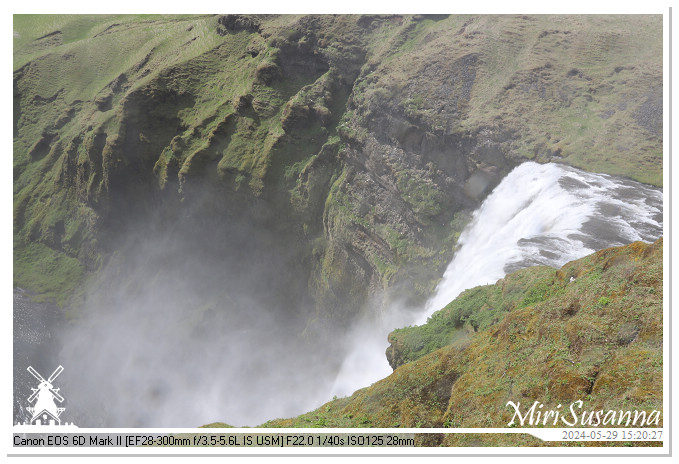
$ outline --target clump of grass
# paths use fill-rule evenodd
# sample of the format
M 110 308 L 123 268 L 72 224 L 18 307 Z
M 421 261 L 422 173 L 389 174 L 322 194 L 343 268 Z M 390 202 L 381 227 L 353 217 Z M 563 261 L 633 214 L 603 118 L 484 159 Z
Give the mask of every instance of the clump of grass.
M 525 269 L 509 275 L 494 285 L 479 287 L 466 292 L 420 327 L 401 329 L 392 333 L 392 343 L 399 342 L 399 349 L 412 350 L 411 359 L 400 366 L 388 377 L 354 393 L 351 397 L 333 400 L 317 410 L 295 418 L 270 421 L 263 425 L 270 427 L 302 427 L 320 421 L 327 426 L 358 427 L 506 427 L 514 412 L 505 406 L 508 399 L 531 405 L 534 400 L 551 407 L 583 399 L 585 410 L 662 410 L 662 264 L 663 248 L 661 239 L 652 245 L 637 242 L 627 246 L 607 249 L 568 264 L 558 271 L 542 267 Z M 501 436 L 489 435 L 473 438 L 475 446 L 551 446 L 524 435 Z M 468 329 L 465 342 L 443 337 L 473 323 L 474 315 L 487 311 L 488 302 L 506 310 L 495 320 L 479 327 L 478 333 Z M 472 438 L 451 433 L 437 443 L 442 446 L 470 446 Z M 615 295 L 601 296 L 601 288 L 620 288 Z M 599 290 L 593 290 L 589 278 L 592 274 L 600 284 Z M 621 443 L 596 443 L 596 446 L 621 446 Z M 580 311 L 570 311 L 569 306 L 576 301 Z M 431 342 L 440 348 L 429 351 Z M 533 302 L 523 305 L 527 297 Z

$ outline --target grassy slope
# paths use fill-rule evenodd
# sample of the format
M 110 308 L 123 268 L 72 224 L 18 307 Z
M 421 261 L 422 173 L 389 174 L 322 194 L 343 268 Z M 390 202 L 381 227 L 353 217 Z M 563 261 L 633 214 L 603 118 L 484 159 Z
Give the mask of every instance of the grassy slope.
M 295 418 L 270 421 L 262 425 L 269 427 L 505 427 L 514 411 L 504 405 L 510 400 L 528 404 L 537 401 L 551 407 L 582 399 L 586 410 L 662 410 L 662 290 L 662 243 L 661 239 L 652 245 L 637 242 L 624 247 L 606 249 L 566 265 L 557 271 L 533 267 L 512 274 L 492 285 L 469 290 L 431 317 L 426 326 L 405 328 L 392 333 L 391 340 L 409 361 L 397 368 L 392 375 L 346 398 L 336 399 L 313 411 Z M 480 437 L 447 435 L 440 444 L 454 446 L 540 444 L 529 437 L 490 435 Z
M 376 61 L 374 88 L 381 89 L 415 117 L 444 132 L 486 131 L 490 139 L 501 134 L 512 134 L 502 150 L 509 156 L 548 161 L 556 157 L 561 161 L 586 170 L 627 176 L 646 183 L 662 186 L 662 21 L 660 16 L 581 15 L 577 16 L 536 15 L 532 16 L 456 15 L 442 21 L 424 21 L 408 29 L 405 42 L 399 48 L 383 51 L 386 56 Z M 452 123 L 440 109 L 445 105 L 435 96 L 442 85 L 446 85 L 446 97 L 455 99 L 462 118 Z M 467 72 L 431 72 L 431 63 L 443 70 L 450 66 L 462 68 L 468 65 Z M 453 96 L 452 90 L 469 93 L 468 99 Z M 465 78 L 473 82 L 469 89 L 464 89 Z M 446 73 L 453 74 L 443 81 L 439 76 Z
M 357 17 L 322 18 L 316 30 L 298 15 L 261 19 L 265 36 L 245 30 L 218 35 L 217 16 L 82 16 L 14 16 L 14 282 L 64 306 L 84 278 L 103 264 L 101 221 L 115 186 L 136 187 L 138 175 L 153 181 L 150 191 L 181 194 L 192 178 L 222 182 L 234 191 L 270 199 L 296 220 L 318 264 L 319 285 L 330 295 L 354 285 L 333 240 L 344 234 L 385 285 L 411 260 L 445 264 L 456 235 L 464 224 L 464 210 L 441 226 L 435 219 L 450 206 L 431 173 L 440 174 L 435 161 L 423 168 L 388 159 L 381 168 L 394 177 L 380 177 L 394 197 L 382 198 L 375 208 L 367 208 L 354 165 L 342 162 L 348 144 L 364 151 L 371 117 L 393 111 L 431 136 L 475 136 L 481 160 L 493 159 L 481 147 L 495 144 L 506 158 L 563 161 L 586 169 L 624 175 L 660 186 L 662 181 L 662 33 L 660 16 L 511 16 L 389 17 L 360 22 Z M 473 372 L 485 383 L 466 393 L 462 371 L 448 403 L 444 387 L 453 379 L 437 374 L 454 366 L 468 368 L 473 354 L 487 370 L 513 371 L 508 360 L 557 353 L 582 356 L 581 365 L 565 369 L 557 357 L 550 370 L 521 378 L 537 385 L 519 385 L 525 391 L 564 391 L 549 378 L 582 389 L 597 356 L 621 356 L 622 366 L 635 356 L 650 373 L 663 361 L 657 357 L 659 280 L 646 281 L 629 261 L 623 268 L 639 278 L 637 284 L 610 290 L 603 278 L 614 271 L 595 266 L 569 287 L 562 278 L 550 284 L 546 269 L 507 277 L 517 286 L 516 293 L 491 289 L 468 291 L 464 305 L 448 307 L 452 320 L 438 315 L 428 328 L 395 332 L 392 338 L 402 361 L 409 361 L 383 382 L 299 419 L 297 424 L 473 424 L 481 424 L 502 408 L 493 404 L 508 388 L 509 373 L 498 384 L 492 374 Z M 320 75 L 292 69 L 285 77 L 267 82 L 267 71 L 276 75 L 275 57 L 287 49 L 292 60 L 313 34 L 317 50 L 333 69 Z M 535 300 L 540 294 L 529 281 L 583 301 L 574 317 L 564 317 L 559 299 Z M 606 340 L 635 328 L 636 320 L 645 323 L 637 341 L 621 348 Z M 471 405 L 481 404 L 472 417 L 449 408 L 455 396 Z M 654 384 L 627 393 L 634 402 L 649 394 L 649 404 L 657 404 Z M 413 234 L 402 222 L 407 214 L 415 218 L 410 229 L 420 228 L 425 238 Z M 543 333 L 521 332 L 522 320 L 543 328 Z M 391 218 L 390 206 L 400 201 L 407 209 Z M 596 380 L 623 375 L 612 368 L 599 374 Z M 473 311 L 482 297 L 493 310 Z M 608 401 L 619 393 L 593 389 Z M 506 357 L 493 356 L 499 339 Z M 346 70 L 360 66 L 357 79 Z M 651 311 L 638 306 L 648 300 Z
M 358 307 L 367 295 L 366 280 L 372 291 L 411 281 L 407 292 L 424 296 L 435 285 L 437 272 L 449 260 L 457 235 L 466 222 L 466 207 L 451 199 L 447 154 L 411 153 L 409 136 L 398 131 L 402 121 L 434 140 L 444 135 L 453 141 L 474 139 L 474 152 L 455 165 L 454 182 L 463 183 L 471 166 L 507 158 L 563 161 L 589 170 L 625 175 L 658 185 L 662 183 L 661 90 L 661 30 L 658 16 L 419 16 L 308 18 L 296 15 L 260 18 L 261 34 L 246 30 L 219 35 L 217 16 L 114 15 L 110 16 L 18 16 L 14 17 L 15 124 L 14 131 L 14 282 L 64 305 L 85 276 L 100 268 L 109 250 L 103 250 L 102 223 L 112 196 L 119 195 L 118 204 L 158 195 L 179 199 L 205 178 L 252 197 L 265 198 L 297 222 L 315 264 L 311 285 L 321 306 Z M 403 150 L 403 160 L 385 155 L 378 166 L 359 170 L 374 135 L 392 140 L 374 151 Z M 306 65 L 318 58 L 331 68 L 315 73 Z M 375 125 L 375 117 L 393 114 L 403 119 Z M 292 65 L 283 79 L 275 62 Z
M 662 135 L 662 39 L 661 17 L 656 16 L 641 16 L 633 18 L 626 16 L 587 15 L 578 17 L 537 17 L 536 21 L 543 21 L 542 27 L 524 33 L 518 24 L 493 28 L 493 17 L 486 18 L 471 30 L 489 30 L 493 40 L 486 42 L 500 45 L 487 49 L 489 78 L 481 81 L 489 84 L 478 88 L 480 104 L 472 118 L 477 121 L 500 117 L 503 122 L 511 119 L 516 128 L 530 127 L 532 134 L 515 144 L 514 149 L 543 159 L 546 153 L 559 153 L 566 163 L 591 171 L 630 176 L 642 182 L 662 186 L 662 145 L 657 142 Z M 532 46 L 530 55 L 510 53 L 515 44 L 505 39 L 514 37 L 517 29 L 521 31 L 521 41 Z M 651 118 L 644 115 L 644 105 L 655 105 Z M 522 76 L 526 84 L 510 87 L 517 76 Z
M 384 289 L 396 288 L 399 282 L 408 281 L 403 299 L 430 294 L 445 263 L 449 261 L 457 236 L 466 222 L 465 207 L 446 181 L 467 175 L 475 167 L 491 165 L 501 174 L 523 159 L 562 162 L 589 170 L 623 175 L 657 185 L 662 185 L 662 77 L 660 16 L 452 16 L 445 18 L 400 17 L 374 34 L 364 68 L 354 85 L 340 134 L 342 140 L 364 145 L 333 183 L 326 205 L 329 231 L 361 254 L 377 272 Z M 367 209 L 365 192 L 355 186 L 366 178 L 380 185 L 387 183 L 407 207 L 407 213 L 372 199 L 376 206 Z M 327 252 L 318 275 L 333 277 L 324 269 L 342 267 L 336 253 Z M 366 152 L 371 166 L 378 165 L 389 175 L 357 172 L 356 164 L 365 163 Z M 390 216 L 417 222 L 415 228 L 390 220 Z M 326 288 L 345 283 L 337 277 Z M 436 140 L 447 139 L 445 146 L 436 147 Z M 371 239 L 377 236 L 383 247 L 375 246 Z M 375 139 L 389 141 L 379 146 Z M 452 169 L 445 164 L 456 163 Z
M 97 248 L 96 226 L 99 216 L 95 206 L 98 194 L 106 188 L 102 174 L 101 147 L 94 140 L 116 137 L 118 128 L 114 120 L 122 99 L 120 94 L 113 95 L 110 107 L 96 105 L 98 97 L 106 98 L 111 94 L 110 85 L 118 76 L 129 75 L 129 91 L 148 82 L 167 66 L 193 58 L 211 49 L 218 41 L 214 31 L 215 18 L 190 17 L 184 20 L 178 17 L 116 16 L 18 16 L 14 18 L 15 41 L 14 68 L 23 77 L 14 87 L 22 96 L 15 100 L 14 183 L 15 226 L 14 251 L 15 284 L 37 292 L 41 298 L 52 299 L 63 305 L 76 288 L 87 269 L 97 268 L 100 261 Z M 77 175 L 69 175 L 68 169 L 77 169 Z M 192 37 L 202 38 L 191 42 Z
M 116 185 L 136 187 L 128 179 L 156 178 L 158 187 L 177 193 L 178 183 L 190 176 L 203 174 L 205 167 L 217 165 L 217 174 L 238 189 L 243 182 L 256 195 L 260 195 L 278 139 L 283 135 L 281 121 L 286 102 L 314 76 L 291 77 L 274 88 L 257 84 L 256 67 L 272 61 L 277 50 L 257 35 L 246 31 L 217 35 L 217 17 L 113 16 L 16 17 L 15 22 L 15 95 L 14 187 L 15 197 L 15 285 L 26 287 L 63 305 L 87 271 L 99 268 L 102 259 L 97 241 L 102 212 Z M 254 107 L 238 115 L 237 101 L 245 95 Z M 259 52 L 255 58 L 243 52 L 247 47 Z M 285 26 L 274 21 L 269 26 L 275 31 Z M 291 15 L 282 22 L 293 22 Z

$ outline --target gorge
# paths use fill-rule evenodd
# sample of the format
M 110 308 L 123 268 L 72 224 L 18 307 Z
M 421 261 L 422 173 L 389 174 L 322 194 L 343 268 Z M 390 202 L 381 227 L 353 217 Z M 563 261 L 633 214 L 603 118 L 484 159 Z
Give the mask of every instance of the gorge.
M 390 330 L 423 322 L 464 290 L 502 280 L 506 274 L 534 265 L 560 266 L 598 250 L 639 241 L 653 242 L 662 235 L 662 18 L 658 16 L 474 15 L 350 15 L 14 16 L 14 249 L 15 325 L 26 329 L 15 334 L 15 393 L 26 389 L 25 364 L 59 362 L 66 368 L 59 379 L 76 423 L 95 426 L 183 426 L 225 421 L 232 425 L 257 425 L 274 418 L 291 417 L 377 381 L 392 372 L 385 356 Z M 418 352 L 396 334 L 390 360 L 395 367 L 415 358 Z M 22 411 L 15 397 L 15 416 Z

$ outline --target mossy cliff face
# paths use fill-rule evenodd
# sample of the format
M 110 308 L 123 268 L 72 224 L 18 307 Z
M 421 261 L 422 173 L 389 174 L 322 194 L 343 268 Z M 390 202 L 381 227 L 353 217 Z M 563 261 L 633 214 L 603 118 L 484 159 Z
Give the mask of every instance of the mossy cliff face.
M 393 374 L 347 398 L 336 399 L 316 410 L 292 419 L 269 421 L 265 427 L 506 427 L 515 412 L 506 402 L 522 403 L 522 414 L 536 401 L 551 409 L 583 400 L 582 411 L 647 411 L 662 411 L 663 340 L 663 240 L 652 244 L 636 242 L 624 247 L 606 249 L 567 264 L 560 269 L 530 268 L 511 274 L 494 284 L 469 290 L 431 317 L 426 325 L 395 330 L 390 337 Z M 461 446 L 515 446 L 519 444 L 540 446 L 546 444 L 530 437 L 514 435 L 488 435 L 468 436 L 451 434 L 431 439 L 428 445 Z M 566 410 L 566 418 L 571 422 L 570 412 Z
M 141 240 L 172 230 L 175 243 L 190 243 L 196 254 L 216 261 L 234 259 L 234 248 L 260 250 L 250 261 L 266 261 L 266 256 L 280 256 L 267 280 L 299 314 L 310 333 L 345 327 L 357 316 L 396 298 L 415 304 L 431 292 L 470 213 L 509 170 L 522 160 L 561 161 L 587 169 L 625 175 L 660 185 L 662 161 L 662 32 L 660 16 L 226 16 L 16 16 L 14 22 L 14 285 L 19 285 L 66 306 L 79 306 L 84 280 L 99 273 L 137 230 Z M 176 247 L 166 245 L 170 261 Z

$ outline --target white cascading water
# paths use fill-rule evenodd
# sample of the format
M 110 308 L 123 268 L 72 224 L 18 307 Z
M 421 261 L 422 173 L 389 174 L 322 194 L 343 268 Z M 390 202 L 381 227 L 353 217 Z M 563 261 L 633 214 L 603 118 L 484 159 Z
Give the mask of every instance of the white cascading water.
M 566 263 L 607 247 L 626 244 L 639 240 L 652 243 L 663 233 L 662 190 L 632 181 L 607 175 L 587 173 L 564 165 L 526 162 L 510 172 L 485 200 L 461 235 L 456 252 L 435 292 L 419 314 L 412 314 L 404 321 L 402 312 L 394 308 L 393 315 L 368 331 L 365 327 L 353 339 L 354 348 L 346 358 L 333 388 L 333 395 L 345 396 L 391 374 L 391 369 L 386 360 L 387 336 L 393 328 L 410 324 L 423 325 L 429 316 L 452 301 L 465 289 L 495 282 L 508 273 L 533 265 L 546 265 L 559 268 Z
M 229 314 L 232 327 L 255 326 L 256 330 L 233 330 L 216 344 L 210 335 L 195 340 L 192 322 L 187 324 L 181 305 L 173 300 L 202 290 L 190 279 L 181 282 L 144 279 L 145 265 L 139 267 L 141 287 L 131 297 L 126 291 L 114 292 L 110 303 L 94 308 L 93 316 L 61 332 L 48 314 L 59 314 L 58 308 L 35 304 L 18 288 L 14 293 L 15 420 L 25 420 L 25 399 L 35 379 L 26 371 L 27 363 L 49 374 L 62 362 L 67 371 L 58 381 L 69 400 L 68 413 L 80 426 L 154 426 L 199 425 L 222 419 L 235 425 L 256 425 L 275 417 L 289 417 L 315 409 L 334 395 L 345 396 L 392 373 L 385 356 L 388 333 L 395 328 L 420 323 L 454 299 L 464 289 L 493 282 L 516 269 L 539 264 L 557 267 L 601 248 L 642 240 L 650 243 L 662 235 L 662 190 L 612 176 L 592 174 L 564 166 L 524 163 L 508 174 L 477 210 L 459 240 L 459 246 L 434 295 L 419 311 L 393 306 L 376 322 L 360 321 L 343 345 L 352 347 L 334 384 L 315 368 L 320 361 L 313 353 L 293 352 L 276 336 L 278 320 L 259 309 L 247 290 L 227 305 L 240 310 Z M 166 249 L 155 239 L 139 247 L 141 259 L 146 260 Z

